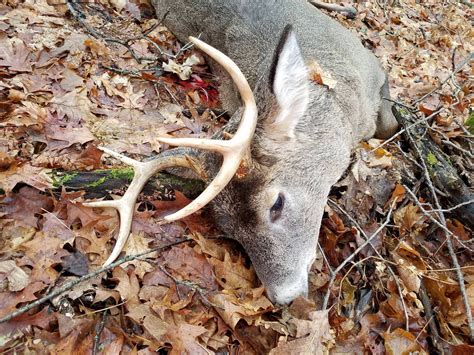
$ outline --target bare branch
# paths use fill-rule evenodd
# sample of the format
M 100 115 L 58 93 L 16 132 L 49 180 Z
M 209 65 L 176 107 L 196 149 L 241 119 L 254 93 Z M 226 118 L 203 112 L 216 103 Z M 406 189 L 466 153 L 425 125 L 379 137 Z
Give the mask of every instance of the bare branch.
M 75 280 L 65 284 L 37 300 L 28 304 L 9 314 L 0 318 L 0 324 L 7 322 L 16 317 L 27 312 L 32 309 L 54 298 L 71 289 L 77 285 L 93 278 L 100 274 L 111 270 L 117 266 L 155 252 L 161 252 L 171 247 L 194 240 L 191 239 L 186 239 L 155 248 L 146 251 L 138 254 L 124 257 L 106 266 L 104 266 L 94 271 Z
M 335 4 L 329 3 L 325 3 L 320 1 L 314 0 L 308 0 L 308 2 L 318 8 L 327 10 L 329 11 L 342 13 L 346 18 L 350 19 L 354 19 L 357 15 L 357 11 L 354 7 L 350 6 L 343 6 Z
M 331 288 L 336 278 L 338 273 L 362 250 L 368 245 L 372 243 L 371 242 L 388 224 L 390 220 L 394 206 L 395 201 L 391 206 L 388 212 L 384 223 L 363 243 L 349 256 L 335 269 L 332 275 L 328 285 L 328 289 L 325 296 L 322 308 L 323 310 L 327 309 Z
M 406 331 L 409 331 L 409 321 L 408 312 L 402 291 L 400 283 L 394 271 L 392 269 L 390 264 L 387 269 L 397 285 L 397 289 L 402 303 L 402 307 L 404 312 L 405 322 L 405 327 Z M 351 215 L 335 202 L 329 199 L 328 201 L 334 206 L 350 220 L 354 225 L 367 242 L 368 239 L 369 241 L 369 237 L 361 227 L 359 224 Z M 387 264 L 385 259 L 380 253 L 371 242 L 369 244 L 380 260 L 386 264 Z

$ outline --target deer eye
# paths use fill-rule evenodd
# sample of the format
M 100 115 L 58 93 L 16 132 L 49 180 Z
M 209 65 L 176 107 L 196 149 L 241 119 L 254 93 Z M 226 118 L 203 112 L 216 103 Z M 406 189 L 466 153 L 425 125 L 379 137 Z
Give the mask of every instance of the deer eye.
M 281 194 L 279 194 L 277 198 L 277 199 L 273 205 L 270 210 L 270 218 L 272 222 L 274 222 L 280 217 L 284 206 L 284 202 L 285 200 L 283 195 Z

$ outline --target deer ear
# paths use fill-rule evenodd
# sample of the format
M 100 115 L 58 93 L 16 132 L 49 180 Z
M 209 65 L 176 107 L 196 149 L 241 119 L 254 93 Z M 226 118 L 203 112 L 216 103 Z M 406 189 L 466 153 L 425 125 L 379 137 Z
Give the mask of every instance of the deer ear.
M 266 130 L 271 135 L 275 134 L 282 138 L 290 138 L 294 137 L 294 130 L 301 117 L 304 115 L 307 109 L 309 98 L 309 89 L 308 70 L 306 66 L 297 41 L 296 35 L 288 25 L 280 41 L 274 61 L 270 78 L 273 92 L 279 108 L 274 119 L 268 126 Z

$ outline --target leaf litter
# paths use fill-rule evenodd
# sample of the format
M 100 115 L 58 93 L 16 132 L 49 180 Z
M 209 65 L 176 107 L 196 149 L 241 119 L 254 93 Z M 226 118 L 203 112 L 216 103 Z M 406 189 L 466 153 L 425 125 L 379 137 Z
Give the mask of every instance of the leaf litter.
M 444 231 L 430 219 L 430 206 L 416 161 L 401 138 L 385 143 L 375 140 L 361 143 L 354 153 L 353 165 L 333 189 L 320 232 L 321 254 L 310 272 L 310 299 L 299 298 L 288 307 L 276 307 L 267 298 L 245 253 L 233 242 L 220 238 L 204 212 L 163 227 L 156 223 L 159 216 L 189 202 L 178 190 L 174 201 L 149 200 L 150 210 L 136 210 L 132 234 L 124 250 L 130 256 L 189 237 L 189 241 L 133 259 L 78 285 L 51 300 L 0 324 L 0 349 L 5 352 L 102 353 L 238 353 L 305 354 L 341 352 L 405 354 L 439 351 L 470 354 L 469 327 L 462 297 L 446 246 Z M 154 18 L 151 6 L 142 0 L 102 1 L 80 7 L 88 16 L 81 24 L 70 15 L 67 5 L 45 0 L 18 1 L 8 0 L 0 6 L 0 318 L 99 267 L 108 258 L 117 230 L 118 216 L 112 211 L 82 207 L 83 192 L 54 191 L 52 169 L 70 172 L 93 170 L 103 167 L 99 144 L 144 160 L 165 149 L 155 138 L 160 135 L 204 137 L 212 134 L 226 122 L 218 109 L 218 85 L 199 53 L 180 43 Z M 469 64 L 474 34 L 468 19 L 473 9 L 463 3 L 409 0 L 403 2 L 366 2 L 356 5 L 359 15 L 353 20 L 330 14 L 358 34 L 365 46 L 374 51 L 389 74 L 393 97 L 399 102 L 410 103 L 425 117 L 435 114 L 429 125 L 429 136 L 440 145 L 472 188 L 472 164 L 465 152 L 472 149 L 467 125 L 472 119 L 473 87 Z M 474 308 L 474 269 L 471 250 L 472 232 L 457 216 L 447 213 L 447 227 L 456 238 L 454 244 L 466 282 L 466 295 Z M 385 220 L 391 205 L 394 209 L 390 223 L 337 274 L 334 283 L 330 283 L 331 273 L 371 236 Z M 332 87 L 335 83 L 314 63 L 311 67 L 313 81 Z M 411 185 L 419 197 L 416 203 L 407 197 L 406 185 Z M 330 310 L 320 310 L 324 296 L 329 294 Z

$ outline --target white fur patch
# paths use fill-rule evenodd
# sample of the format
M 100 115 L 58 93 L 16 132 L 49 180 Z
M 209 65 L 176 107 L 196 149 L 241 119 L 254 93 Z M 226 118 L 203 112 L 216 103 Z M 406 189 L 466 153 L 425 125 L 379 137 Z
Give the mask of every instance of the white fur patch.
M 309 99 L 309 93 L 308 70 L 305 64 L 294 32 L 290 32 L 279 56 L 274 79 L 273 87 L 276 98 L 280 108 L 280 112 L 275 119 L 273 124 L 275 129 L 281 133 L 283 133 L 290 137 L 294 137 L 294 129 L 300 119 L 304 114 L 307 108 Z

